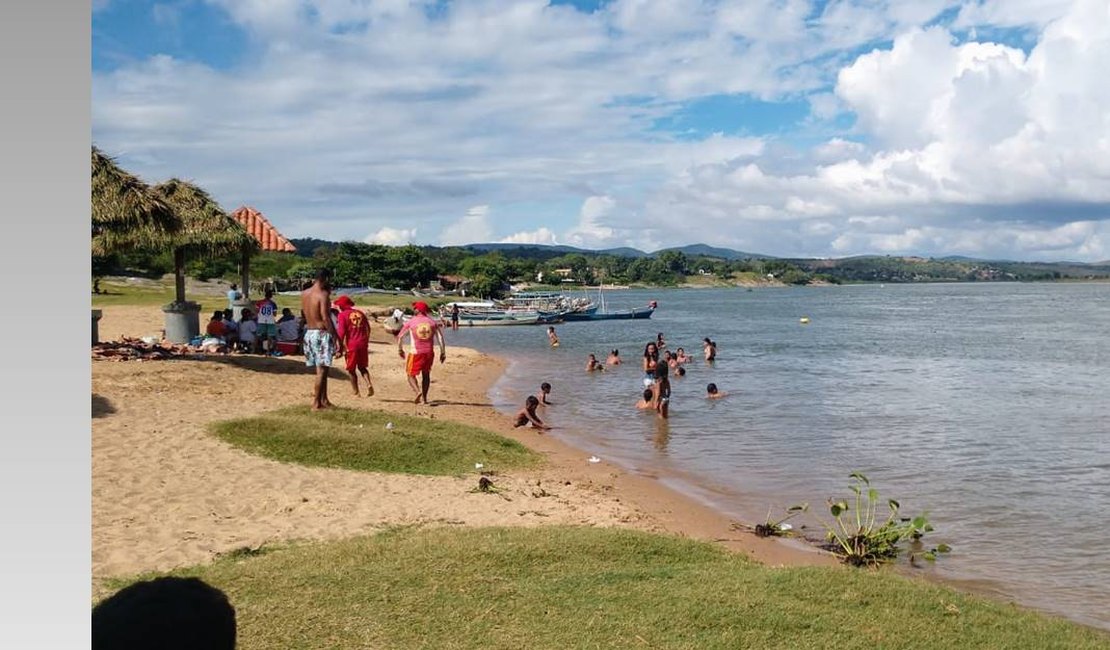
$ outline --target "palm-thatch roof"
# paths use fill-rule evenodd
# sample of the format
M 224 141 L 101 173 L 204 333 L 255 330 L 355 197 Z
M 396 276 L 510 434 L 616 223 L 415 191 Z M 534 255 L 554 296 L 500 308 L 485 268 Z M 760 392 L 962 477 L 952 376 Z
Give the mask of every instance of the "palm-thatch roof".
M 255 251 L 259 244 L 242 226 L 229 215 L 202 189 L 191 183 L 177 179 L 171 179 L 155 186 L 154 190 L 167 203 L 182 221 L 181 229 L 170 238 L 169 248 L 183 251 L 187 257 L 228 255 L 239 254 L 244 250 Z
M 91 191 L 92 255 L 103 256 L 135 249 L 165 249 L 166 238 L 180 228 L 180 221 L 172 208 L 144 182 L 121 168 L 109 157 L 93 146 L 91 152 Z

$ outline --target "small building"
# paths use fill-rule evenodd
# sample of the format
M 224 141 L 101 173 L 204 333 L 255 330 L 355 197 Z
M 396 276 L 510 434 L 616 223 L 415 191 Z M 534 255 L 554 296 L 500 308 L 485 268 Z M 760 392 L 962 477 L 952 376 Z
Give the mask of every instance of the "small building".
M 295 246 L 274 227 L 262 213 L 250 206 L 243 206 L 231 213 L 231 217 L 243 226 L 246 230 L 259 244 L 262 251 L 293 253 L 297 252 Z M 240 265 L 241 285 L 245 300 L 250 296 L 249 255 L 245 251 Z

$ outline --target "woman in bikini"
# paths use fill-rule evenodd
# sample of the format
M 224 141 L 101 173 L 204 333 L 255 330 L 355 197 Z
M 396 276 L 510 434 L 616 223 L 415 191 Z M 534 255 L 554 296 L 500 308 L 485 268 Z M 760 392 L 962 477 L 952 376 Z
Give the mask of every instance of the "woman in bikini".
M 642 368 L 645 374 L 645 386 L 654 380 L 655 370 L 658 364 L 658 345 L 653 341 L 646 344 L 643 356 L 643 363 Z

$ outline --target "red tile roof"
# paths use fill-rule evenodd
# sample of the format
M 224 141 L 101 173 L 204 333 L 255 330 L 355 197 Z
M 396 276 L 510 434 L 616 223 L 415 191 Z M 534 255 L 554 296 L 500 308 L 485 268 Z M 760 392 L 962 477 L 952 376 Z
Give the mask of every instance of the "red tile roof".
M 257 210 L 248 206 L 242 206 L 230 214 L 259 242 L 263 251 L 290 252 L 296 252 L 295 247 Z

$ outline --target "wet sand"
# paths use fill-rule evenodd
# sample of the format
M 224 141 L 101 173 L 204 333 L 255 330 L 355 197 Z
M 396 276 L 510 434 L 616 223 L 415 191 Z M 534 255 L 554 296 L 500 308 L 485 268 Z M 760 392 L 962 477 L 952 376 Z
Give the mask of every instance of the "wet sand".
M 342 369 L 333 369 L 329 395 L 336 406 L 390 411 L 481 426 L 517 440 L 546 457 L 543 468 L 502 474 L 494 478 L 503 495 L 472 493 L 477 477 L 427 477 L 308 467 L 271 461 L 233 448 L 206 433 L 208 423 L 310 402 L 312 378 L 301 357 L 271 358 L 249 355 L 212 355 L 206 360 L 94 362 L 92 373 L 93 583 L 98 592 L 104 578 L 203 563 L 232 550 L 285 541 L 335 539 L 406 524 L 477 526 L 567 524 L 632 527 L 714 541 L 770 565 L 836 564 L 830 555 L 733 530 L 734 521 L 646 476 L 634 475 L 607 463 L 586 463 L 587 454 L 530 429 L 517 429 L 489 403 L 488 391 L 503 370 L 502 361 L 448 343 L 448 360 L 434 369 L 429 405 L 413 406 L 401 362 L 378 325 L 371 346 L 371 371 L 377 392 L 373 398 L 353 397 Z M 158 307 L 113 306 L 105 308 L 100 327 L 102 340 L 159 332 L 163 315 Z

